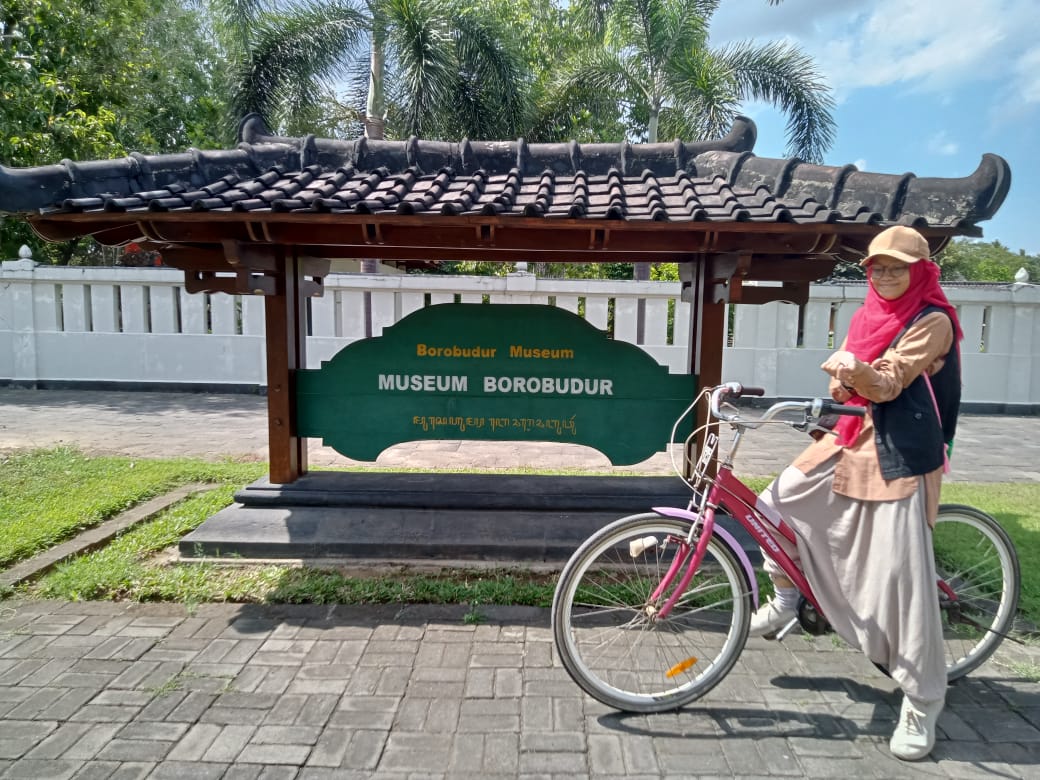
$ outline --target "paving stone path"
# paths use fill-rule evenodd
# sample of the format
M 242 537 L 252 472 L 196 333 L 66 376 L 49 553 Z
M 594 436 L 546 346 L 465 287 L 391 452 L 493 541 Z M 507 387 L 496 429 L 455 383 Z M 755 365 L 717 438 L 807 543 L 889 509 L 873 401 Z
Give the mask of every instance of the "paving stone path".
M 930 760 L 909 766 L 890 757 L 886 745 L 900 698 L 893 685 L 860 656 L 828 638 L 790 637 L 781 645 L 751 639 L 733 673 L 707 697 L 676 713 L 637 716 L 615 713 L 583 695 L 555 660 L 545 609 L 486 608 L 487 622 L 470 626 L 462 619 L 467 607 L 386 607 L 203 605 L 190 611 L 179 605 L 0 601 L 0 778 L 481 778 L 848 777 L 1040 777 L 1040 690 L 1014 670 L 1039 667 L 1040 651 L 1010 646 L 974 676 L 951 688 L 936 750 Z
M 950 689 L 933 757 L 912 766 L 893 759 L 886 750 L 900 695 L 862 656 L 827 638 L 791 637 L 781 645 L 752 639 L 730 676 L 707 697 L 676 713 L 638 716 L 615 713 L 580 693 L 554 657 L 545 609 L 485 608 L 487 622 L 469 626 L 463 618 L 469 607 L 200 606 L 0 601 L 0 778 L 402 778 L 635 778 L 709 777 L 1040 778 L 1040 646 L 1005 643 L 992 661 Z M 142 457 L 165 455 L 266 458 L 264 400 L 260 397 L 0 389 L 0 450 L 70 443 L 85 450 Z M 1040 482 L 1040 418 L 962 417 L 952 480 Z M 563 445 L 486 445 L 470 442 L 423 442 L 391 448 L 379 458 L 380 465 L 581 468 L 608 471 L 606 458 L 586 448 Z M 805 441 L 772 429 L 747 440 L 742 474 L 776 474 Z M 311 441 L 312 462 L 332 465 L 350 462 Z M 666 456 L 661 454 L 632 470 L 669 474 Z

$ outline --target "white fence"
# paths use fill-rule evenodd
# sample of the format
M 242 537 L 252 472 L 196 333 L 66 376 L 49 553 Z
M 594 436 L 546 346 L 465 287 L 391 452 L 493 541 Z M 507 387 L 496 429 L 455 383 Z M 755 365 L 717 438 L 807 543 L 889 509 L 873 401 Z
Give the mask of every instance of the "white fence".
M 0 383 L 39 384 L 73 382 L 196 385 L 259 386 L 265 383 L 263 298 L 185 293 L 181 271 L 146 268 L 75 268 L 35 266 L 31 260 L 3 262 L 0 271 Z M 551 304 L 579 314 L 600 329 L 612 328 L 613 337 L 635 343 L 637 300 L 646 300 L 644 349 L 676 373 L 688 365 L 688 304 L 679 300 L 679 283 L 543 279 L 527 274 L 487 277 L 334 274 L 327 277 L 325 296 L 310 300 L 308 365 L 315 367 L 363 334 L 363 294 L 371 291 L 374 334 L 423 306 L 452 301 Z M 818 367 L 842 336 L 866 289 L 861 285 L 813 285 L 809 302 L 803 307 L 785 304 L 734 307 L 724 352 L 724 376 L 765 387 L 770 397 L 820 394 L 824 378 Z M 958 309 L 966 336 L 962 346 L 965 403 L 1025 408 L 1040 405 L 1040 287 L 1029 285 L 948 288 L 948 295 Z

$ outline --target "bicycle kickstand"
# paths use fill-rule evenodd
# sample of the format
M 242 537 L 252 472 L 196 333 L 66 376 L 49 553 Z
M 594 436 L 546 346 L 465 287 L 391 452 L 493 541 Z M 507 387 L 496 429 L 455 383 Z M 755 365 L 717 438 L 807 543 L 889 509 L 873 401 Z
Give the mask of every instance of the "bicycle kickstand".
M 799 623 L 798 617 L 795 617 L 775 634 L 774 639 L 779 642 L 783 640 Z

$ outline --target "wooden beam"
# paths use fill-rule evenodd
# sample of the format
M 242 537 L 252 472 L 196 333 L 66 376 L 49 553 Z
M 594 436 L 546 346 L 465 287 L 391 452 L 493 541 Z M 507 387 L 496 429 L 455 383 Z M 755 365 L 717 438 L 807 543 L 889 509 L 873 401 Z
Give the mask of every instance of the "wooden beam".
M 591 250 L 612 253 L 631 251 L 722 252 L 745 251 L 767 254 L 857 254 L 878 231 L 877 226 L 844 224 L 753 222 L 667 222 L 470 215 L 466 216 L 381 214 L 377 215 L 330 214 L 307 212 L 101 212 L 57 214 L 29 219 L 40 235 L 55 240 L 90 232 L 110 243 L 134 234 L 177 243 L 219 243 L 224 240 L 291 245 L 320 244 L 347 246 L 395 246 L 415 249 L 430 248 L 537 249 L 546 245 L 565 250 Z M 929 229 L 921 231 L 938 247 L 956 229 Z
M 743 276 L 744 281 L 775 281 L 794 282 L 799 281 L 810 282 L 824 279 L 831 274 L 837 262 L 835 258 L 815 256 L 774 258 L 760 255 L 755 255 L 747 271 Z
M 300 294 L 300 271 L 298 259 L 279 246 L 276 294 L 265 298 L 266 349 L 267 355 L 268 416 L 270 475 L 271 482 L 284 484 L 293 482 L 307 472 L 306 441 L 296 435 L 295 371 L 305 365 L 305 341 L 306 333 L 305 304 Z

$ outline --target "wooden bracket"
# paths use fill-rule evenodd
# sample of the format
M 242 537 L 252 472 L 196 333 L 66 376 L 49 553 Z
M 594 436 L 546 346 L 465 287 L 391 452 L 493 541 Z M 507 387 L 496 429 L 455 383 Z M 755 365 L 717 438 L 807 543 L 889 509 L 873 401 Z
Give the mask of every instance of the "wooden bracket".
M 711 255 L 707 262 L 707 279 L 712 284 L 711 303 L 731 303 L 741 302 L 742 288 L 742 280 L 747 276 L 752 264 L 753 254 L 749 252 L 737 252 L 715 254 Z
M 610 239 L 610 230 L 606 228 L 595 227 L 590 230 L 589 250 L 607 250 Z
M 222 254 L 201 248 L 191 249 L 183 247 L 169 248 L 164 256 L 172 266 L 185 271 L 185 290 L 190 293 L 223 292 L 228 294 L 273 296 L 280 293 L 283 280 L 280 271 L 285 261 L 280 258 L 277 245 L 248 243 L 225 239 Z M 321 297 L 324 292 L 324 278 L 330 271 L 331 261 L 326 258 L 307 257 L 300 260 L 301 276 L 299 286 L 301 294 L 311 297 Z
M 492 224 L 480 224 L 476 226 L 476 245 L 482 247 L 494 247 L 496 242 L 496 227 Z

